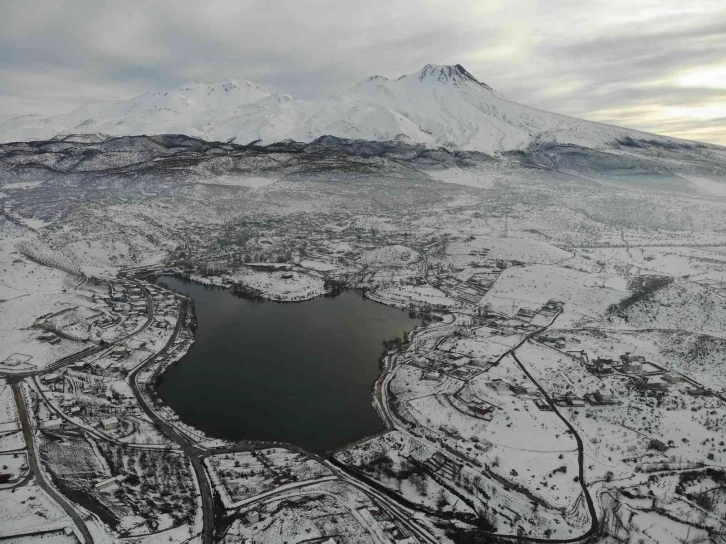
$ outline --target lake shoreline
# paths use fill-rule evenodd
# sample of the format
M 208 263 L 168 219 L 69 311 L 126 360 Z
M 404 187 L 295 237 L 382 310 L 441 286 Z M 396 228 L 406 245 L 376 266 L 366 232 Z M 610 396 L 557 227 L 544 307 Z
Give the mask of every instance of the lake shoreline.
M 280 442 L 294 444 L 318 453 L 332 451 L 384 431 L 386 426 L 375 401 L 375 388 L 381 373 L 381 361 L 385 355 L 382 342 L 391 338 L 400 337 L 423 324 L 422 320 L 410 317 L 408 312 L 367 298 L 363 289 L 343 289 L 334 296 L 320 296 L 304 305 L 270 304 L 237 296 L 224 298 L 233 293 L 223 286 L 201 284 L 190 278 L 161 274 L 149 279 L 159 285 L 189 297 L 194 301 L 196 329 L 194 341 L 185 355 L 165 368 L 155 388 L 159 397 L 185 425 L 198 430 L 205 435 L 218 440 Z M 318 377 L 313 378 L 283 362 L 275 382 L 293 380 L 278 391 L 270 390 L 270 382 L 262 381 L 256 385 L 270 393 L 269 399 L 242 386 L 243 394 L 255 399 L 253 404 L 276 403 L 274 395 L 279 394 L 282 403 L 290 403 L 286 410 L 269 405 L 265 414 L 256 408 L 248 409 L 246 418 L 266 420 L 267 424 L 238 421 L 238 427 L 231 424 L 233 409 L 220 410 L 213 419 L 207 403 L 219 402 L 203 390 L 212 378 L 200 372 L 200 359 L 210 360 L 209 337 L 215 327 L 225 328 L 231 325 L 223 319 L 239 319 L 238 315 L 222 318 L 212 315 L 209 300 L 202 302 L 201 313 L 199 298 L 211 297 L 226 311 L 238 311 L 243 308 L 265 319 L 282 319 L 285 327 L 299 325 L 307 336 L 302 337 L 292 332 L 292 357 L 309 365 L 307 369 Z M 219 381 L 220 395 L 229 397 L 232 385 L 242 372 L 246 380 L 271 379 L 267 371 L 249 366 L 249 353 L 232 350 L 215 362 L 227 366 L 225 378 Z M 321 426 L 310 425 L 309 431 L 314 438 L 294 429 L 289 437 L 281 430 L 277 435 L 264 425 L 290 430 L 290 424 L 281 421 L 289 417 L 304 426 L 304 421 L 292 412 L 308 410 L 308 415 L 326 423 Z M 338 334 L 351 336 L 345 340 L 332 341 L 327 329 L 317 337 L 309 324 L 321 317 L 323 326 L 334 330 L 338 325 L 344 328 Z M 194 375 L 194 387 L 184 386 L 178 395 L 170 395 L 171 381 L 186 374 Z M 364 342 L 364 349 L 345 355 L 345 342 Z M 267 365 L 281 363 L 266 359 L 266 353 L 254 352 Z M 211 426 L 203 423 L 199 410 L 212 420 Z M 304 355 L 304 343 L 313 346 L 310 354 Z M 189 398 L 195 398 L 196 410 L 189 407 Z M 208 372 L 220 372 L 215 366 L 207 366 Z M 243 321 L 246 327 L 255 328 L 256 324 Z M 325 395 L 332 395 L 334 400 L 325 401 Z M 322 387 L 329 382 L 338 387 Z M 256 330 L 260 335 L 268 334 L 263 330 Z M 191 372 L 189 364 L 198 366 Z

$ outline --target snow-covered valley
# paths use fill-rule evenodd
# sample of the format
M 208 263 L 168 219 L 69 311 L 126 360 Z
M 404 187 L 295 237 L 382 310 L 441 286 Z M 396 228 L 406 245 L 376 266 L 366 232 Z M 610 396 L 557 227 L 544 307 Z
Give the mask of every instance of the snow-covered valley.
M 191 84 L 121 103 L 90 106 L 59 117 L 14 119 L 0 128 L 0 284 L 0 537 L 16 541 L 103 542 L 398 544 L 461 542 L 723 542 L 726 411 L 726 213 L 726 151 L 720 147 L 659 137 L 541 112 L 511 103 L 458 66 L 431 66 L 396 80 L 372 78 L 320 104 L 297 101 L 238 79 L 217 85 Z M 198 326 L 192 300 L 148 280 L 163 272 L 256 300 L 295 305 L 354 286 L 373 301 L 403 309 L 426 324 L 383 345 L 380 373 L 369 395 L 385 431 L 323 455 L 277 442 L 223 440 L 187 425 L 157 394 L 157 385 L 171 365 L 184 365 Z M 281 343 L 293 331 L 274 329 Z

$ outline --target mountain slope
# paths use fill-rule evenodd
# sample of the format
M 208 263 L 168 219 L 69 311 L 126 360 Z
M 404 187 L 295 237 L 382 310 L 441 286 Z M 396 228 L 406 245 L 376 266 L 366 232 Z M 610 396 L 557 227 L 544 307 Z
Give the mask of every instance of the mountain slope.
M 474 77 L 460 65 L 450 66 L 427 65 L 418 72 L 392 80 L 376 76 L 359 83 L 348 90 L 322 101 L 300 101 L 286 95 L 272 95 L 246 80 L 233 80 L 211 85 L 192 83 L 164 93 L 148 93 L 125 102 L 84 106 L 68 114 L 51 117 L 25 116 L 0 123 L 0 142 L 51 138 L 59 134 L 82 133 L 101 133 L 118 136 L 125 135 L 178 133 L 213 140 L 246 143 L 259 140 L 265 143 L 287 140 L 310 142 L 323 135 L 354 139 L 384 141 L 400 140 L 428 145 L 497 154 L 513 151 L 535 151 L 558 145 L 572 145 L 593 149 L 609 149 L 643 141 L 662 146 L 695 147 L 699 144 L 577 119 L 524 106 L 508 100 Z
M 243 79 L 232 79 L 215 84 L 190 82 L 170 91 L 147 93 L 123 102 L 93 104 L 80 107 L 69 113 L 50 117 L 26 116 L 14 118 L 0 124 L 0 141 L 41 140 L 68 133 L 102 133 L 116 136 L 171 133 L 195 133 L 212 120 L 233 115 L 236 110 L 250 104 L 257 103 L 271 95 L 258 86 Z

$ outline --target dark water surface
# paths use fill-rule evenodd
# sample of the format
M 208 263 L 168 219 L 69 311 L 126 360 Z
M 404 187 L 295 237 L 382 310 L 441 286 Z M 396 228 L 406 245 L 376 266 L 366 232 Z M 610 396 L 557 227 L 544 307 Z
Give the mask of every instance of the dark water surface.
M 382 352 L 382 342 L 399 336 L 421 324 L 421 320 L 409 318 L 408 312 L 369 301 L 351 289 L 333 298 L 318 298 L 302 303 L 255 302 L 236 297 L 226 289 L 213 288 L 163 275 L 156 282 L 193 297 L 198 324 L 195 344 L 179 363 L 167 371 L 159 388 L 160 397 L 188 424 L 218 438 L 272 440 L 290 442 L 319 453 L 340 446 L 382 429 L 383 425 L 371 404 L 372 385 L 379 374 L 378 361 Z

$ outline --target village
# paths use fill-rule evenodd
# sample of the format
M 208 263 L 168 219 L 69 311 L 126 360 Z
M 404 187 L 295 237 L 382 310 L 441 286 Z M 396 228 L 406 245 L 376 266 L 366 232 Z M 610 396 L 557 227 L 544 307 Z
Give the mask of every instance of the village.
M 604 222 L 560 231 L 567 214 L 506 208 L 506 201 L 483 203 L 449 188 L 451 210 L 399 207 L 392 212 L 338 210 L 334 204 L 313 213 L 233 213 L 220 204 L 226 214 L 175 216 L 164 195 L 151 215 L 160 220 L 153 243 L 133 227 L 122 229 L 124 245 L 77 242 L 94 224 L 89 215 L 30 231 L 21 220 L 24 205 L 56 217 L 41 198 L 11 209 L 0 244 L 2 264 L 0 355 L 0 519 L 5 519 L 0 536 L 25 543 L 41 537 L 65 544 L 80 542 L 278 543 L 344 544 L 368 541 L 399 544 L 484 541 L 488 538 L 649 543 L 723 541 L 726 401 L 724 272 L 726 265 L 716 230 L 709 235 L 714 247 L 691 246 L 691 232 L 635 228 Z M 253 300 L 300 304 L 352 288 L 371 301 L 405 310 L 422 324 L 399 338 L 383 338 L 380 375 L 369 393 L 384 430 L 325 453 L 307 451 L 295 444 L 223 439 L 192 427 L 163 402 L 156 389 L 165 372 L 193 348 L 197 326 L 193 299 L 159 285 L 158 276 L 172 276 Z M 621 247 L 623 230 L 633 247 Z

